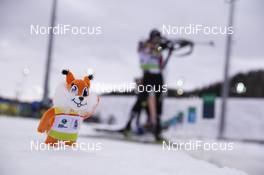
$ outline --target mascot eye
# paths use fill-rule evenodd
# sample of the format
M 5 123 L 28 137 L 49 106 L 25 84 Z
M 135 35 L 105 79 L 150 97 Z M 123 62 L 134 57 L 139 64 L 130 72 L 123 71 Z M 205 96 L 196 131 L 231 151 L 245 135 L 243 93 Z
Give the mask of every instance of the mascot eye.
M 74 93 L 76 96 L 78 92 L 78 89 L 76 85 L 74 85 L 72 86 L 70 91 L 72 92 L 70 93 Z
M 84 88 L 83 93 L 84 98 L 85 97 L 88 96 L 88 89 L 86 88 Z

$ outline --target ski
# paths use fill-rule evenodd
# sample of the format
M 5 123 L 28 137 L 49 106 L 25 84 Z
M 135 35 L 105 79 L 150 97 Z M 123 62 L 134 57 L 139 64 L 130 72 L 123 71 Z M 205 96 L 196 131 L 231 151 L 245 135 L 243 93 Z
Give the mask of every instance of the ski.
M 157 141 L 154 137 L 153 134 L 149 133 L 141 135 L 139 135 L 136 133 L 132 131 L 126 131 L 123 129 L 117 129 L 99 128 L 95 128 L 96 134 L 92 135 L 84 135 L 84 137 L 95 138 L 101 139 L 105 139 L 119 141 L 131 142 L 135 143 L 148 144 L 163 144 L 163 142 L 164 140 L 167 144 L 168 140 L 164 138 L 161 138 L 163 139 Z

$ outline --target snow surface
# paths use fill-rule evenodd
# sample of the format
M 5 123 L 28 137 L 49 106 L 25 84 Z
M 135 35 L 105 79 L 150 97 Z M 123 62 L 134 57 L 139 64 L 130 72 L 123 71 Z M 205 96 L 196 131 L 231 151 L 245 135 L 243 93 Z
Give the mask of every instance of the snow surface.
M 82 137 L 77 142 L 88 142 L 90 143 L 101 142 L 102 146 L 102 150 L 94 152 L 67 150 L 69 151 L 58 151 L 54 150 L 46 151 L 30 151 L 30 142 L 39 140 L 40 141 L 44 141 L 44 136 L 37 134 L 36 129 L 38 124 L 38 120 L 8 117 L 0 116 L 0 124 L 1 130 L 0 135 L 1 139 L 0 144 L 0 175 L 31 175 L 36 174 L 40 175 L 53 174 L 74 174 L 83 175 L 92 174 L 96 175 L 101 174 L 111 174 L 118 175 L 129 174 L 133 175 L 137 174 L 152 175 L 172 175 L 213 175 L 247 175 L 244 172 L 230 168 L 225 167 L 221 168 L 211 163 L 194 158 L 184 152 L 174 151 L 164 151 L 160 145 L 146 145 L 129 143 L 99 139 L 94 139 Z M 84 134 L 89 130 L 89 126 L 82 125 L 81 133 Z

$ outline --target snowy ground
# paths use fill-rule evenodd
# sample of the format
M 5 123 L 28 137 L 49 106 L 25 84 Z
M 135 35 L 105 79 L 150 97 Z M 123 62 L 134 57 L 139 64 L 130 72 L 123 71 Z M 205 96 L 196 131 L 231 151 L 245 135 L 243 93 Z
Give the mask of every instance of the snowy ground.
M 257 156 L 259 152 L 260 148 L 256 150 L 254 146 L 252 149 L 246 149 L 245 152 L 233 152 L 237 155 L 235 160 L 231 154 L 227 155 L 223 154 L 220 155 L 214 154 L 189 153 L 177 151 L 164 151 L 160 145 L 147 145 L 99 139 L 94 139 L 82 137 L 77 142 L 94 143 L 101 143 L 102 149 L 98 151 L 76 151 L 72 150 L 64 151 L 58 151 L 54 150 L 46 151 L 42 151 L 30 150 L 30 141 L 43 141 L 44 137 L 36 133 L 36 129 L 38 121 L 29 119 L 13 118 L 0 116 L 0 126 L 1 130 L 0 135 L 1 139 L 0 144 L 0 175 L 30 175 L 36 174 L 40 175 L 53 174 L 91 174 L 95 175 L 100 174 L 133 174 L 156 175 L 160 174 L 164 175 L 168 174 L 187 175 L 244 175 L 247 173 L 231 168 L 223 167 L 219 167 L 213 164 L 199 159 L 211 157 L 215 156 L 216 160 L 225 160 L 236 161 L 238 165 L 241 160 L 247 159 L 247 155 L 252 155 L 252 151 Z M 81 135 L 88 131 L 90 126 L 82 126 Z M 259 157 L 259 161 L 251 162 L 260 164 L 264 159 Z M 197 157 L 195 158 L 187 154 L 192 154 Z M 250 148 L 250 146 L 242 145 L 246 148 Z M 259 167 L 252 168 L 257 172 L 259 170 L 253 168 L 259 168 Z M 230 162 L 230 165 L 234 164 L 234 162 Z
M 219 166 L 226 166 L 234 168 L 237 168 L 246 172 L 251 175 L 262 175 L 264 171 L 263 163 L 264 159 L 264 146 L 262 145 L 246 143 L 239 143 L 235 142 L 233 151 L 229 151 L 215 152 L 217 151 L 203 152 L 195 151 L 190 153 L 191 155 L 195 157 L 215 164 Z

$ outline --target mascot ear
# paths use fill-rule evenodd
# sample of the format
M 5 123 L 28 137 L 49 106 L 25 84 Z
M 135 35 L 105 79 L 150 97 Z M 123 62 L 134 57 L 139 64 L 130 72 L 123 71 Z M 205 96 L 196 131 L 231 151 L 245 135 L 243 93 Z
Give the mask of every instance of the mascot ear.
M 89 75 L 84 77 L 84 81 L 88 86 L 89 88 L 90 86 L 90 80 L 92 80 L 94 78 L 93 75 Z
M 71 84 L 72 81 L 76 79 L 74 78 L 73 74 L 68 70 L 64 70 L 66 69 L 62 70 L 62 74 L 65 75 L 66 75 L 66 80 L 67 84 Z

